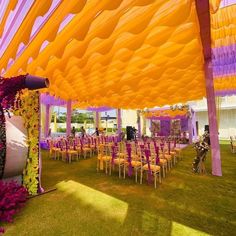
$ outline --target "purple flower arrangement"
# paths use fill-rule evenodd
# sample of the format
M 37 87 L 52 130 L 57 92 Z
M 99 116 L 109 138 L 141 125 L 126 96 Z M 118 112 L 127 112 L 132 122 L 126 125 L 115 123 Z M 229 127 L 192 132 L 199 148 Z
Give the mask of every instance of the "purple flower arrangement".
M 0 222 L 13 222 L 13 217 L 24 205 L 27 199 L 28 193 L 25 187 L 18 185 L 15 181 L 7 182 L 0 181 Z M 0 234 L 4 233 L 4 229 L 0 226 Z

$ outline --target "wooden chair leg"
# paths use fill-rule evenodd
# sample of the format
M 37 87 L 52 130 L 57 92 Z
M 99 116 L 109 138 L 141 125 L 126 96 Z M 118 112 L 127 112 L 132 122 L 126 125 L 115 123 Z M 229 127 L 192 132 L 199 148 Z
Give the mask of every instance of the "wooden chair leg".
M 140 184 L 142 184 L 143 172 L 142 168 L 140 171 Z
M 109 175 L 111 175 L 111 173 L 112 163 L 110 161 L 109 166 L 110 164 L 109 169 Z
M 137 184 L 137 168 L 135 168 L 135 181 Z
M 159 183 L 162 183 L 161 174 L 160 172 L 158 173 L 159 177 Z
M 154 173 L 154 186 L 156 190 L 157 184 L 156 185 L 157 178 L 157 173 Z
M 162 166 L 163 178 L 165 178 L 165 165 Z
M 105 161 L 105 174 L 107 174 L 107 161 Z

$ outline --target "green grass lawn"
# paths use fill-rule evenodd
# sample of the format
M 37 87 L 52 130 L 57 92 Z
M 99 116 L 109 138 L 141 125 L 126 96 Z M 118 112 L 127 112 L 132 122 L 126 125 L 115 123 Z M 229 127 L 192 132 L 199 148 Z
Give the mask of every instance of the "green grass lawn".
M 217 177 L 211 176 L 210 159 L 209 153 L 206 164 L 208 173 L 205 177 L 191 173 L 191 165 L 195 152 L 190 146 L 184 150 L 184 159 L 175 166 L 157 189 L 152 186 L 135 184 L 133 178 L 119 179 L 116 172 L 111 176 L 96 172 L 96 158 L 92 158 L 69 164 L 48 159 L 46 151 L 43 154 L 43 170 L 42 183 L 46 190 L 58 186 L 56 191 L 30 199 L 23 210 L 15 217 L 14 223 L 5 225 L 6 231 L 5 235 L 19 236 L 24 235 L 30 236 L 65 235 L 89 235 L 93 236 L 120 235 L 181 235 L 227 235 L 232 236 L 236 234 L 236 174 L 235 170 L 236 162 L 236 155 L 231 154 L 229 145 L 221 145 L 223 177 Z

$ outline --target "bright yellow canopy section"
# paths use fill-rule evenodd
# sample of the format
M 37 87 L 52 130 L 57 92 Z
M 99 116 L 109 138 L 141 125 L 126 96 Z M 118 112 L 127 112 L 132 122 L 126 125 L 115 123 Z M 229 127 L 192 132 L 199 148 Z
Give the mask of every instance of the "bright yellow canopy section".
M 49 90 L 50 94 L 58 96 L 63 99 L 77 100 L 80 107 L 97 106 L 107 106 L 117 108 L 141 108 L 159 106 L 199 99 L 205 95 L 205 85 L 203 67 L 204 62 L 198 24 L 195 1 L 189 0 L 179 0 L 175 1 L 169 0 L 98 0 L 82 1 L 72 0 L 70 1 L 61 1 L 44 26 L 40 28 L 33 40 L 29 42 L 26 48 L 7 71 L 4 76 L 8 77 L 25 72 L 36 75 L 48 77 L 51 83 Z M 33 5 L 30 11 L 23 21 L 24 26 L 20 27 L 13 40 L 13 46 L 0 60 L 0 64 L 6 66 L 7 62 L 6 58 L 14 58 L 16 50 L 14 45 L 19 45 L 22 40 L 27 41 L 28 37 L 25 33 L 25 27 L 29 27 L 35 17 L 35 11 L 36 5 Z M 68 13 L 74 13 L 73 17 L 62 30 L 58 31 L 58 27 Z M 42 50 L 42 45 L 46 41 L 51 42 Z M 36 1 L 38 5 L 49 1 Z M 37 8 L 39 13 L 42 6 Z

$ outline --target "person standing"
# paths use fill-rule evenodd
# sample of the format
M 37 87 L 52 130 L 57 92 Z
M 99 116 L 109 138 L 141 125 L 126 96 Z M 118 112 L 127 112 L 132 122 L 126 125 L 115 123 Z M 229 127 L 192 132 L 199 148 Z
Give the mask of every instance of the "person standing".
M 83 126 L 81 128 L 81 134 L 82 138 L 84 138 L 86 134 L 86 132 Z
M 98 138 L 99 134 L 99 131 L 97 127 L 95 131 L 93 134 L 94 136 L 95 134 Z
M 71 132 L 73 137 L 75 137 L 76 131 L 75 127 L 73 125 Z
M 132 139 L 135 140 L 136 140 L 136 131 L 137 131 L 135 127 L 132 127 L 132 137 L 133 135 Z

